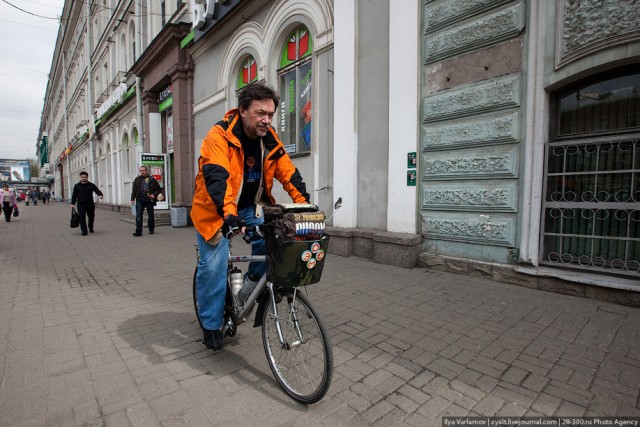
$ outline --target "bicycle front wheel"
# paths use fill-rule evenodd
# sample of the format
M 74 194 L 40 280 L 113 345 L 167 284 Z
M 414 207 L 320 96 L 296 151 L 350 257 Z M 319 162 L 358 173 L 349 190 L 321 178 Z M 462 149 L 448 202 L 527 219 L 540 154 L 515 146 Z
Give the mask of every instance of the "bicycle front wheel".
M 197 319 L 198 322 L 201 328 L 201 329 L 205 330 L 203 325 L 199 314 L 199 305 L 197 295 L 197 283 L 196 278 L 198 270 L 197 266 L 196 266 L 193 277 L 193 284 L 192 288 L 193 292 L 193 299 L 195 312 Z
M 291 288 L 275 289 L 276 311 L 270 299 L 263 311 L 262 333 L 264 348 L 269 365 L 276 379 L 287 394 L 300 403 L 309 404 L 318 402 L 327 392 L 331 382 L 333 370 L 333 356 L 329 336 L 323 323 L 318 317 L 309 300 L 300 292 L 296 292 Z M 282 334 L 283 341 L 279 339 L 278 324 Z

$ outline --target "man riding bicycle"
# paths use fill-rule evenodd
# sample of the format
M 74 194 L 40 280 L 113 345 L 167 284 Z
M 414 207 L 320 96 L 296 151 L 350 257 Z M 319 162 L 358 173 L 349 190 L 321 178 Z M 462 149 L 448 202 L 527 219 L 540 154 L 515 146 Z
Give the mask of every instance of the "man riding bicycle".
M 309 203 L 310 197 L 300 173 L 292 163 L 271 123 L 280 99 L 272 89 L 262 83 L 254 83 L 244 88 L 238 96 L 238 108 L 228 111 L 223 119 L 212 127 L 203 141 L 198 162 L 199 168 L 196 180 L 196 186 L 190 215 L 195 228 L 200 258 L 196 278 L 196 290 L 199 302 L 198 309 L 203 327 L 203 341 L 207 347 L 216 351 L 222 349 L 222 332 L 226 286 L 229 238 L 247 225 L 251 226 L 263 224 L 262 206 L 276 203 L 271 193 L 274 178 L 279 181 L 295 203 Z M 266 263 L 249 263 L 242 290 L 237 294 L 242 304 L 266 269 Z M 252 255 L 264 255 L 266 251 L 264 239 L 252 241 Z

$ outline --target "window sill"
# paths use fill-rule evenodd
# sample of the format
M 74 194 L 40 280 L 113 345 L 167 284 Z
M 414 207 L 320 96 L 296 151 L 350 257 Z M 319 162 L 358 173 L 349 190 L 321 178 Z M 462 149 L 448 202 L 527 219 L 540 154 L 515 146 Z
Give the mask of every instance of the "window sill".
M 521 266 L 516 266 L 515 271 L 521 273 L 534 276 L 550 277 L 562 279 L 568 281 L 584 284 L 615 289 L 634 291 L 639 292 L 640 286 L 637 279 L 629 279 L 602 275 L 572 270 L 565 270 L 547 267 Z
M 289 154 L 289 157 L 292 158 L 297 158 L 309 156 L 312 154 L 309 152 L 305 152 L 307 153 L 301 153 Z

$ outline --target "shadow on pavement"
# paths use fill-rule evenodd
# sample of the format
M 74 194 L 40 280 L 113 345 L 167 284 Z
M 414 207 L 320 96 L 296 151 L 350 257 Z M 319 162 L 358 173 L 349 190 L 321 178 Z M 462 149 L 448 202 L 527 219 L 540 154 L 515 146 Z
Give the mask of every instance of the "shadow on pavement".
M 202 332 L 193 314 L 182 312 L 164 312 L 139 315 L 125 321 L 118 326 L 118 335 L 122 342 L 117 346 L 124 360 L 137 357 L 144 359 L 133 363 L 139 365 L 140 372 L 144 372 L 151 367 L 158 365 L 165 365 L 167 370 L 178 381 L 201 375 L 211 376 L 211 382 L 227 376 L 237 383 L 229 387 L 229 391 L 235 391 L 247 388 L 260 391 L 267 397 L 291 408 L 303 412 L 307 411 L 306 405 L 299 404 L 288 397 L 271 374 L 266 361 L 261 363 L 267 370 L 261 370 L 240 354 L 243 350 L 264 357 L 260 341 L 257 348 L 248 349 L 248 345 L 254 347 L 256 343 L 241 343 L 241 339 L 254 340 L 261 334 L 242 335 L 243 329 L 250 329 L 249 323 L 241 325 L 236 336 L 224 338 L 224 350 L 216 353 L 206 348 L 202 342 Z M 135 370 L 131 371 L 135 378 Z M 171 363 L 177 360 L 181 363 Z

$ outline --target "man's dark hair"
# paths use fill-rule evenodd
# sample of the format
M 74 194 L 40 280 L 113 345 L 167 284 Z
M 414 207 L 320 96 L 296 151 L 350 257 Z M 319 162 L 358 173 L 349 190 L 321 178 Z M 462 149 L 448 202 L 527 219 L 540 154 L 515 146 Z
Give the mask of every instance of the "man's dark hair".
M 262 100 L 269 99 L 273 100 L 275 108 L 279 107 L 280 98 L 273 89 L 266 85 L 261 83 L 252 83 L 244 88 L 239 94 L 238 99 L 238 107 L 247 110 L 253 100 Z
M 87 176 L 88 178 L 88 173 L 86 171 L 82 171 L 78 174 L 81 176 Z

